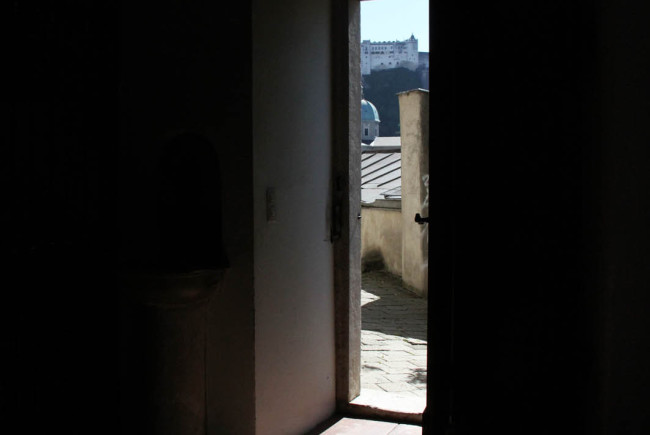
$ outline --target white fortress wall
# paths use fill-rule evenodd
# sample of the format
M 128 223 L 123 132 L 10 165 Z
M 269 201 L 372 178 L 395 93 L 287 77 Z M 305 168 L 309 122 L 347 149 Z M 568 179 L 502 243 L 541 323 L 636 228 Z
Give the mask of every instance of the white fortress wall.
M 370 74 L 372 70 L 391 69 L 389 68 L 404 67 L 414 71 L 417 67 L 419 62 L 418 43 L 417 39 L 413 37 L 404 41 L 394 41 L 372 42 L 368 39 L 361 42 L 361 72 L 365 75 Z

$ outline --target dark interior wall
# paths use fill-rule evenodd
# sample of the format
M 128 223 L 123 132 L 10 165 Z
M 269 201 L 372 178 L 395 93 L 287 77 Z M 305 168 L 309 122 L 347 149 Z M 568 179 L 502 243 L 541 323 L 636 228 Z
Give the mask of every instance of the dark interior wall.
M 123 230 L 121 256 L 130 262 L 140 263 L 148 256 L 151 262 L 156 262 L 160 242 L 157 232 L 159 220 L 156 216 L 156 172 L 164 142 L 185 129 L 206 136 L 215 146 L 222 166 L 227 169 L 230 165 L 228 159 L 220 157 L 222 153 L 230 153 L 227 157 L 250 156 L 250 132 L 250 6 L 244 5 L 235 8 L 227 15 L 222 14 L 216 6 L 203 3 L 184 5 L 174 1 L 165 1 L 155 8 L 124 6 L 120 21 L 120 130 L 121 136 L 120 159 L 120 226 Z
M 254 433 L 254 329 L 253 296 L 251 65 L 251 10 L 249 2 L 238 2 L 230 5 L 226 14 L 223 5 L 215 2 L 164 1 L 155 5 L 123 4 L 120 20 L 120 134 L 118 214 L 120 242 L 120 259 L 130 268 L 160 267 L 161 256 L 170 240 L 164 229 L 167 217 L 162 215 L 157 203 L 158 169 L 165 141 L 184 130 L 197 133 L 208 139 L 216 150 L 222 190 L 220 198 L 214 197 L 222 213 L 223 248 L 229 264 L 222 284 L 210 303 L 208 318 L 207 381 L 208 433 Z M 194 234 L 193 225 L 199 225 L 200 209 L 190 206 L 179 215 L 192 216 L 183 236 Z
M 637 2 L 609 2 L 602 7 L 599 26 L 599 51 L 600 123 L 598 130 L 601 147 L 599 208 L 600 216 L 597 285 L 600 298 L 599 336 L 600 414 L 604 433 L 636 434 L 650 432 L 650 319 L 647 313 L 650 304 L 650 35 L 647 23 L 650 18 L 650 8 Z
M 13 6 L 11 49 L 6 55 L 4 65 L 8 74 L 2 105 L 5 124 L 3 131 L 2 186 L 3 311 L 0 329 L 3 360 L 0 378 L 0 413 L 4 430 L 16 422 L 23 431 L 37 432 L 62 427 L 71 432 L 86 430 L 92 422 L 103 421 L 108 429 L 115 420 L 116 380 L 117 370 L 113 262 L 115 157 L 117 138 L 117 9 L 110 3 L 89 5 L 82 2 L 69 2 L 50 5 L 15 2 Z
M 116 272 L 126 265 L 133 268 L 155 265 L 160 245 L 155 194 L 155 170 L 164 140 L 185 128 L 203 135 L 215 146 L 223 188 L 221 202 L 224 249 L 230 263 L 220 292 L 210 304 L 208 360 L 208 425 L 212 433 L 252 433 L 254 429 L 254 364 L 253 349 L 251 77 L 250 5 L 243 1 L 229 7 L 227 15 L 217 3 L 168 1 L 150 6 L 72 1 L 48 5 L 13 3 L 13 57 L 7 59 L 10 95 L 2 109 L 8 126 L 4 131 L 7 147 L 3 166 L 3 248 L 6 254 L 2 325 L 3 367 L 0 378 L 2 427 L 15 421 L 31 433 L 62 428 L 71 433 L 100 432 L 118 433 L 119 402 L 130 390 L 119 369 L 132 362 L 125 348 L 133 318 L 118 305 Z
M 451 103 L 452 123 L 432 129 L 432 148 L 437 138 L 453 138 L 453 201 L 454 315 L 454 418 L 459 434 L 491 430 L 509 433 L 639 433 L 647 432 L 648 321 L 642 314 L 648 307 L 648 198 L 648 110 L 647 27 L 640 24 L 649 16 L 630 4 L 611 4 L 607 7 L 567 2 L 522 3 L 499 2 L 469 7 L 439 7 L 456 25 L 432 31 L 453 49 L 444 52 L 442 59 L 453 69 L 451 90 L 440 91 Z M 432 98 L 438 93 L 432 78 Z

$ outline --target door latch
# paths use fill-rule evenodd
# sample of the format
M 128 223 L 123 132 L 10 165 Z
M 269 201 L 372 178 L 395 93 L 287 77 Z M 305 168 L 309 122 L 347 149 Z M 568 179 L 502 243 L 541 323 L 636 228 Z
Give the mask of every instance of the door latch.
M 416 213 L 415 218 L 415 222 L 421 225 L 425 223 L 429 223 L 429 217 L 427 217 L 423 218 L 419 213 Z

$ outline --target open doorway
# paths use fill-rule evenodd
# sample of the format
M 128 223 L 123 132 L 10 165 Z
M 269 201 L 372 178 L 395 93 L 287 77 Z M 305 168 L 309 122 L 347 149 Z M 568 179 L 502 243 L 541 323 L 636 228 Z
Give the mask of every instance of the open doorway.
M 338 151 L 347 153 L 347 162 L 338 161 L 340 170 L 346 162 L 349 173 L 347 203 L 349 210 L 348 271 L 337 304 L 339 351 L 338 401 L 363 414 L 371 413 L 419 422 L 426 404 L 427 354 L 428 223 L 415 223 L 415 214 L 428 217 L 428 0 L 405 3 L 393 0 L 352 3 L 349 8 L 348 94 L 349 103 L 347 149 Z

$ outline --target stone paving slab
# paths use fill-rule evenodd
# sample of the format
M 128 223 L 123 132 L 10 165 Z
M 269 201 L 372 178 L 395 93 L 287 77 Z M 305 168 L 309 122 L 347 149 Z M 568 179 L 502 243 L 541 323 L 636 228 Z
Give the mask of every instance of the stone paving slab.
M 363 274 L 361 295 L 362 315 L 361 348 L 361 388 L 363 397 L 364 391 L 395 395 L 396 397 L 425 399 L 426 395 L 427 309 L 427 301 L 404 288 L 400 279 L 384 271 L 371 271 Z
M 414 425 L 362 419 L 350 418 L 346 417 L 339 420 L 323 431 L 318 430 L 318 435 L 409 435 L 422 434 L 422 427 Z M 309 432 L 311 434 L 316 432 Z

